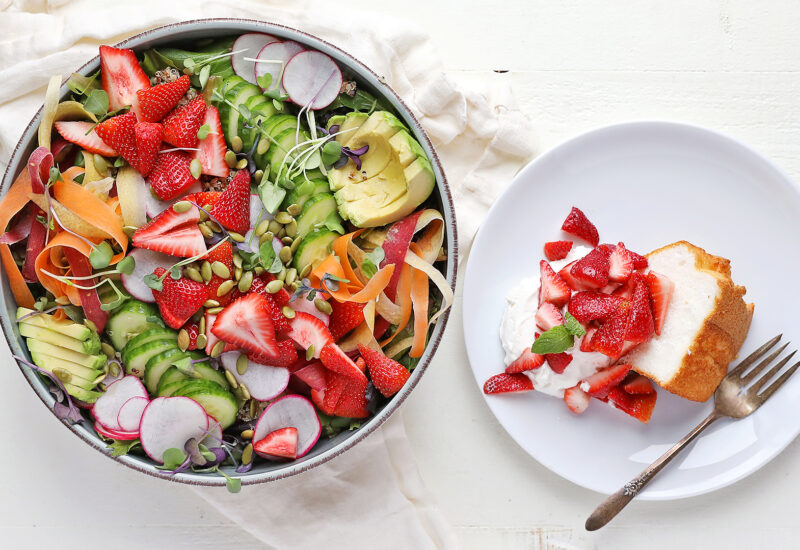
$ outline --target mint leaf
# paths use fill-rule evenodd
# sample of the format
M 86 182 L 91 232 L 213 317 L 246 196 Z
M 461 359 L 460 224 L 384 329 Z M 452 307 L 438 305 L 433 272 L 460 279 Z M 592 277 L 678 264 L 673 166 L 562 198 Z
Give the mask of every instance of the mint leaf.
M 586 334 L 586 332 L 582 325 L 569 312 L 565 312 L 565 317 L 566 321 L 564 325 L 569 333 L 574 336 L 580 337 Z
M 371 278 L 377 273 L 378 267 L 385 257 L 385 253 L 382 247 L 376 247 L 374 250 L 367 254 L 365 256 L 362 262 L 361 269 L 363 273 L 366 277 Z
M 574 345 L 574 336 L 570 333 L 565 325 L 558 325 L 541 334 L 534 342 L 531 348 L 532 352 L 538 354 L 551 354 L 564 352 Z
M 259 256 L 261 263 L 261 265 L 271 273 L 276 273 L 280 272 L 282 265 L 279 258 L 277 258 L 271 241 L 266 241 L 259 248 Z

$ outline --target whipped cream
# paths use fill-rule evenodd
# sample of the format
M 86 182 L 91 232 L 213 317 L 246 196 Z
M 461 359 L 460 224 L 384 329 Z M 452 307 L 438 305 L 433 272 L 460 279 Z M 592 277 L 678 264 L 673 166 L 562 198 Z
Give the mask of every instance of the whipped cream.
M 505 354 L 504 361 L 506 366 L 518 358 L 526 348 L 530 348 L 535 338 L 536 327 L 535 316 L 538 309 L 538 295 L 541 277 L 537 274 L 523 279 L 509 291 L 506 297 L 507 303 L 500 326 L 500 338 Z M 597 352 L 584 352 L 579 349 L 581 339 L 576 339 L 575 345 L 567 351 L 573 358 L 562 374 L 555 373 L 546 363 L 537 369 L 526 372 L 537 391 L 562 398 L 565 390 L 576 385 L 579 381 L 611 363 L 611 358 Z M 574 246 L 565 259 L 549 263 L 556 273 L 569 263 L 588 254 L 593 249 L 585 246 Z

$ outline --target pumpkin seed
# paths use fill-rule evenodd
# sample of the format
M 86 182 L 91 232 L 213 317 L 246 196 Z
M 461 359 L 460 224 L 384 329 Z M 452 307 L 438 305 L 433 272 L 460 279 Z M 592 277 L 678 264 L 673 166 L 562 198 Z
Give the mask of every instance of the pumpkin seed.
M 244 439 L 252 439 L 252 438 L 254 434 L 254 430 L 250 429 L 246 429 L 248 430 L 243 430 L 241 433 L 241 437 Z
M 121 373 L 121 367 L 118 363 L 113 363 L 109 368 L 109 374 L 113 377 L 118 377 Z
M 240 392 L 243 400 L 248 400 L 252 397 L 251 396 L 248 389 L 247 388 L 244 384 L 240 384 L 239 387 Z
M 257 412 L 258 404 L 256 401 L 251 399 L 249 403 L 249 411 L 248 411 L 251 418 L 255 418 Z
M 228 382 L 233 389 L 239 388 L 238 387 L 238 383 L 236 379 L 230 371 L 226 370 L 225 371 L 225 376 Z
M 61 382 L 65 383 L 69 383 L 72 378 L 72 374 L 64 369 L 58 368 L 53 368 L 52 372 Z
M 211 308 L 218 307 L 220 304 L 217 300 L 209 299 L 204 302 L 203 306 L 206 308 Z
M 295 203 L 290 205 L 287 209 L 288 214 L 294 217 L 295 217 L 300 214 L 301 210 L 302 212 L 302 207 Z
M 269 240 L 271 240 L 274 238 L 274 234 L 273 232 L 268 230 L 262 236 Z
M 246 168 L 248 164 L 248 160 L 246 158 L 242 158 L 237 162 L 236 167 L 239 171 Z
M 259 238 L 259 247 L 264 244 L 264 243 L 269 242 L 272 240 L 272 236 L 268 237 L 269 232 L 266 233 Z
M 243 273 L 243 269 L 240 267 L 236 268 L 234 268 L 234 279 L 238 282 L 241 278 Z
M 177 341 L 178 346 L 181 351 L 186 351 L 190 344 L 190 338 L 188 333 L 185 329 L 181 329 L 178 334 Z
M 279 223 L 285 225 L 291 223 L 295 219 L 287 212 L 278 212 L 275 217 L 275 220 Z
M 301 282 L 300 281 L 296 281 L 289 285 L 289 289 L 291 293 L 292 293 L 296 292 L 299 287 Z
M 192 176 L 196 179 L 200 178 L 202 174 L 202 165 L 199 159 L 196 158 L 191 161 L 190 166 L 190 172 Z
M 202 333 L 197 336 L 196 345 L 197 349 L 203 349 L 206 347 L 207 343 L 207 336 Z
M 210 229 L 216 233 L 218 233 L 222 232 L 222 229 L 219 224 L 212 220 L 208 220 L 206 223 L 209 227 Z
M 211 265 L 211 269 L 213 273 L 221 278 L 226 279 L 230 279 L 231 275 L 229 268 L 226 265 L 219 261 L 214 261 Z
M 282 266 L 281 271 L 276 275 L 276 279 L 280 280 L 285 282 L 285 277 L 286 279 L 287 272 L 286 268 Z
M 191 209 L 193 205 L 188 201 L 179 201 L 172 206 L 172 210 L 176 213 L 182 213 L 186 212 Z
M 261 179 L 262 179 L 264 174 L 263 170 L 260 170 L 260 169 L 255 171 L 254 175 L 254 179 L 256 183 L 260 183 Z
M 105 342 L 101 342 L 101 349 L 105 355 L 109 358 L 114 358 L 116 353 L 113 347 L 109 344 Z
M 289 319 L 293 319 L 295 316 L 295 312 L 291 307 L 287 305 L 282 308 L 282 312 L 285 317 Z
M 294 254 L 302 241 L 302 239 L 295 239 L 292 243 L 290 247 L 292 251 Z
M 97 378 L 93 380 L 92 385 L 96 386 L 98 384 L 107 376 L 106 373 L 101 373 L 100 375 L 96 377 Z
M 284 264 L 288 264 L 292 259 L 293 253 L 289 246 L 284 246 L 279 253 L 279 258 Z
M 328 301 L 318 298 L 314 300 L 314 304 L 318 311 L 327 315 L 330 315 L 332 312 L 332 307 Z
M 315 352 L 315 348 L 313 344 L 307 348 L 305 356 L 307 361 L 310 361 L 314 356 Z
M 196 267 L 190 266 L 184 269 L 184 273 L 187 277 L 193 281 L 200 283 L 204 283 L 201 273 Z
M 285 283 L 281 280 L 277 279 L 270 282 L 266 285 L 266 289 L 268 293 L 273 294 L 278 293 L 283 287 Z
M 205 334 L 206 325 L 205 316 L 203 315 L 200 320 L 199 323 L 199 334 Z M 197 348 L 204 347 L 205 346 L 200 346 L 198 341 L 198 343 Z
M 237 160 L 236 155 L 233 151 L 229 150 L 225 153 L 224 159 L 229 168 L 234 168 L 236 165 Z
M 274 219 L 269 222 L 268 229 L 274 235 L 278 233 L 282 229 L 282 225 L 281 224 L 277 222 L 278 221 Z
M 297 271 L 295 268 L 291 268 L 289 269 L 288 269 L 286 274 L 285 283 L 290 285 L 296 281 L 297 277 Z
M 199 216 L 200 222 L 204 222 L 208 220 L 209 218 L 208 214 L 207 214 L 206 210 L 208 210 L 211 208 L 207 208 L 203 209 L 199 209 Z
M 99 334 L 99 332 L 95 323 L 87 318 L 88 319 L 84 319 L 84 325 L 94 332 Z
M 209 226 L 208 227 L 208 222 L 205 222 L 198 224 L 200 231 L 205 238 L 212 238 L 213 236 L 213 232 Z
M 220 297 L 225 295 L 229 293 L 233 288 L 236 283 L 232 280 L 226 280 L 218 287 L 217 292 L 217 296 Z
M 234 267 L 238 267 L 241 268 L 243 264 L 243 260 L 241 256 L 237 253 L 236 252 L 233 256 L 233 263 Z
M 285 226 L 286 235 L 293 238 L 297 235 L 298 229 L 297 221 L 293 220 Z
M 281 241 L 284 245 L 290 245 L 292 244 L 294 239 L 293 238 L 289 236 L 286 236 L 282 238 Z
M 224 308 L 222 307 L 213 307 L 215 308 L 210 308 L 206 309 L 206 313 L 213 315 L 215 315 L 221 312 Z
M 241 234 L 234 232 L 228 232 L 229 235 L 231 239 L 235 242 L 239 243 L 244 242 L 245 238 Z
M 286 236 L 286 232 L 285 228 L 286 227 L 282 228 L 281 229 L 276 235 L 277 239 L 281 239 Z
M 256 152 L 258 155 L 262 155 L 266 153 L 270 146 L 270 141 L 265 139 L 261 139 L 263 140 L 260 140 L 256 148 Z
M 260 266 L 257 266 L 254 270 L 254 272 L 255 276 L 259 276 L 263 274 L 266 271 L 264 267 Z
M 224 341 L 218 341 L 214 346 L 211 351 L 210 356 L 213 358 L 215 358 L 222 354 L 226 345 Z
M 206 259 L 201 265 L 201 270 L 200 268 L 202 278 L 206 282 L 210 281 L 213 275 L 210 262 Z
M 243 143 L 242 139 L 238 136 L 234 136 L 231 140 L 231 147 L 234 152 L 234 153 L 238 153 L 242 151 Z
M 270 220 L 263 220 L 256 226 L 255 233 L 259 237 L 264 234 L 268 231 L 269 227 Z
M 247 356 L 241 353 L 237 359 L 236 365 L 236 369 L 239 375 L 244 375 L 247 371 L 249 367 L 249 361 Z
M 242 274 L 241 278 L 238 283 L 238 290 L 243 293 L 246 293 L 251 288 L 253 280 L 253 273 L 249 271 Z
M 93 162 L 96 169 L 101 175 L 106 175 L 108 168 L 108 164 L 106 160 L 103 156 L 98 154 L 93 154 Z
M 253 444 L 249 444 L 244 447 L 242 452 L 241 459 L 242 464 L 247 465 L 251 463 L 253 459 Z

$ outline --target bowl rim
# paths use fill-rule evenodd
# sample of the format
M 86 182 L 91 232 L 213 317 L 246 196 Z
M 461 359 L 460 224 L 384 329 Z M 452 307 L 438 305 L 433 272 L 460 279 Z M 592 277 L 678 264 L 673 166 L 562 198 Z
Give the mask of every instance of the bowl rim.
M 241 18 L 206 18 L 182 21 L 156 27 L 117 42 L 116 47 L 142 48 L 152 41 L 167 39 L 179 33 L 195 34 L 210 28 L 236 33 L 259 32 L 274 34 L 284 40 L 296 40 L 331 56 L 343 67 L 351 70 L 357 77 L 379 91 L 382 96 L 389 101 L 409 126 L 431 161 L 436 178 L 436 187 L 442 206 L 445 227 L 447 262 L 444 276 L 455 293 L 458 262 L 458 241 L 455 210 L 452 195 L 439 157 L 428 135 L 412 111 L 384 79 L 359 60 L 342 49 L 308 32 L 270 21 Z M 452 308 L 442 314 L 419 362 L 406 385 L 359 429 L 329 449 L 299 463 L 287 463 L 285 467 L 252 474 L 236 474 L 243 486 L 278 480 L 305 472 L 340 455 L 368 437 L 396 411 L 413 390 L 428 367 L 442 339 Z M 105 443 L 95 434 L 88 421 L 72 424 L 59 419 L 67 428 L 97 451 L 130 468 L 158 479 L 199 486 L 224 486 L 227 482 L 221 476 L 190 472 L 168 475 L 156 468 L 152 459 L 131 455 L 111 456 Z M 43 107 L 40 107 L 26 127 L 13 151 L 0 184 L 0 198 L 5 195 L 25 162 L 22 155 L 36 136 Z M 12 353 L 28 355 L 25 347 L 21 345 L 18 330 L 8 314 L 10 304 L 17 307 L 7 291 L 1 291 L 0 296 L 0 321 L 6 341 Z M 30 369 L 24 369 L 17 361 L 17 366 L 38 397 L 55 416 L 53 406 L 56 401 L 41 379 Z M 74 72 L 84 73 L 99 64 L 99 55 L 95 55 Z M 58 96 L 62 99 L 68 90 L 64 78 Z

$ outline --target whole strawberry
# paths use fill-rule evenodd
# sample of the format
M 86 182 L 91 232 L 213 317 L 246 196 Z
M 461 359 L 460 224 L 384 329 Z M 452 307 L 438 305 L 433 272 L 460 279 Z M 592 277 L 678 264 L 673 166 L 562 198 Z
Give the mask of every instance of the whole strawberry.
M 155 299 L 162 317 L 167 325 L 175 329 L 180 329 L 194 313 L 199 310 L 207 298 L 207 290 L 205 285 L 184 277 L 174 280 L 170 274 L 162 279 L 162 291 L 152 290 Z M 167 271 L 163 268 L 157 268 L 154 273 L 159 278 Z
M 359 351 L 366 362 L 370 377 L 375 387 L 386 397 L 390 397 L 399 391 L 410 377 L 409 371 L 399 363 L 388 357 L 381 352 L 362 345 L 358 345 Z

